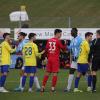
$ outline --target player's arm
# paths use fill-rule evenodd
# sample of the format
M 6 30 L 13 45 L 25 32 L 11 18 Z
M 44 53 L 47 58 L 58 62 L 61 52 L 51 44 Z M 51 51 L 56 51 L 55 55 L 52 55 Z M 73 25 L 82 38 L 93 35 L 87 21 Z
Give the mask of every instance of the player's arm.
M 23 47 L 22 49 L 23 57 L 25 54 L 25 47 Z
M 94 42 L 97 40 L 93 40 L 91 44 L 90 49 L 88 60 L 90 63 L 92 61 L 92 57 L 94 49 Z
M 39 53 L 39 51 L 37 46 L 36 44 L 34 48 L 36 56 L 40 58 L 41 58 L 41 56 L 45 51 L 43 49 L 43 51 Z
M 65 40 L 63 45 L 60 40 L 59 42 L 58 40 L 58 42 L 60 49 L 61 49 L 65 51 L 66 51 L 66 44 Z
M 44 51 L 46 51 L 43 53 L 47 54 L 48 53 L 49 45 L 49 41 L 47 41 L 46 46 Z
M 90 50 L 90 48 L 88 44 L 86 42 L 84 45 L 87 53 L 89 54 Z

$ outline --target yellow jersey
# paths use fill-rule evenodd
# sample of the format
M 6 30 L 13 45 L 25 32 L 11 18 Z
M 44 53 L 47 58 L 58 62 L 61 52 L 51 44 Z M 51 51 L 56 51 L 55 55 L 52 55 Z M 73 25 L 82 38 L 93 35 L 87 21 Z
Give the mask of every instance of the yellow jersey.
M 84 63 L 82 64 L 88 63 L 88 57 L 90 50 L 90 46 L 88 42 L 89 41 L 84 40 L 81 44 L 80 48 L 80 52 L 78 58 L 77 63 Z
M 38 48 L 36 44 L 32 42 L 29 41 L 28 44 L 27 42 L 23 48 L 22 52 L 23 52 L 24 66 L 37 66 L 37 61 L 35 60 L 37 60 L 36 56 L 38 55 Z
M 10 65 L 11 63 L 11 53 L 15 52 L 15 49 L 12 49 L 10 45 L 7 41 L 5 41 L 1 43 L 0 46 L 0 63 L 1 67 L 3 65 Z

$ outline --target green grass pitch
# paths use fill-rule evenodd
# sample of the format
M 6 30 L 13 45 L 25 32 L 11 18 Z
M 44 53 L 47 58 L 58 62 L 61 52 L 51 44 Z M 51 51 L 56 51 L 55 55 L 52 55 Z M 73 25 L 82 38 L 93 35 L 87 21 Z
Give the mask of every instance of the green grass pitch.
M 51 76 L 47 84 L 46 89 L 46 93 L 45 91 L 42 95 L 40 94 L 42 93 L 38 92 L 35 91 L 35 87 L 33 87 L 33 91 L 34 89 L 33 93 L 28 93 L 28 79 L 27 79 L 25 91 L 22 93 L 19 92 L 15 92 L 13 91 L 16 86 L 18 86 L 19 82 L 19 70 L 17 70 L 11 69 L 8 76 L 6 83 L 6 88 L 11 92 L 7 93 L 0 93 L 0 100 L 99 100 L 100 98 L 100 72 L 98 72 L 98 77 L 97 88 L 97 92 L 95 93 L 91 93 L 86 91 L 87 87 L 87 85 L 85 80 L 86 79 L 82 77 L 82 79 L 80 81 L 79 88 L 83 90 L 85 92 L 81 93 L 73 93 L 73 91 L 69 93 L 64 93 L 63 90 L 65 87 L 67 83 L 68 74 L 68 70 L 63 70 L 65 69 L 60 70 L 60 73 L 57 75 L 59 76 L 57 85 L 56 89 L 57 91 L 56 93 L 52 93 L 50 92 L 51 80 Z M 43 80 L 44 70 L 40 69 L 39 69 L 37 74 L 39 78 L 41 84 L 42 78 Z M 74 83 L 73 86 L 74 88 Z

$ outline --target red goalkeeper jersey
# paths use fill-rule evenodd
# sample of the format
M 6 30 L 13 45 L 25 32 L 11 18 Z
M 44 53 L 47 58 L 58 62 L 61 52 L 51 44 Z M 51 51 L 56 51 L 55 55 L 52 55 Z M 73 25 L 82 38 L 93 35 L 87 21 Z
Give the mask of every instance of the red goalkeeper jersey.
M 62 45 L 61 41 L 57 38 L 52 38 L 48 40 L 46 46 L 46 50 L 48 58 L 52 58 L 59 59 L 60 53 L 61 48 L 62 50 L 66 50 L 66 45 Z

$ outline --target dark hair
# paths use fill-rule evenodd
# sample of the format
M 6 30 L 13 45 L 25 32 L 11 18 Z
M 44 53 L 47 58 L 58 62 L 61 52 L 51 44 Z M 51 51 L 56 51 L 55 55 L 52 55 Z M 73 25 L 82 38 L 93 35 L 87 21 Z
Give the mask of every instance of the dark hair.
M 3 37 L 5 40 L 6 36 L 10 35 L 10 33 L 5 33 L 4 32 Z
M 29 33 L 28 38 L 30 39 L 35 36 L 37 35 L 34 33 Z
M 97 29 L 96 34 L 99 34 L 100 36 L 100 30 L 98 30 Z
M 93 33 L 91 32 L 86 32 L 85 34 L 85 38 L 91 35 L 93 35 Z
M 22 36 L 27 36 L 27 34 L 23 32 L 18 33 Z
M 55 35 L 62 32 L 62 30 L 60 29 L 55 29 L 54 34 Z
M 73 28 L 72 27 L 71 32 L 73 32 L 77 33 L 78 31 L 78 29 L 77 28 Z

